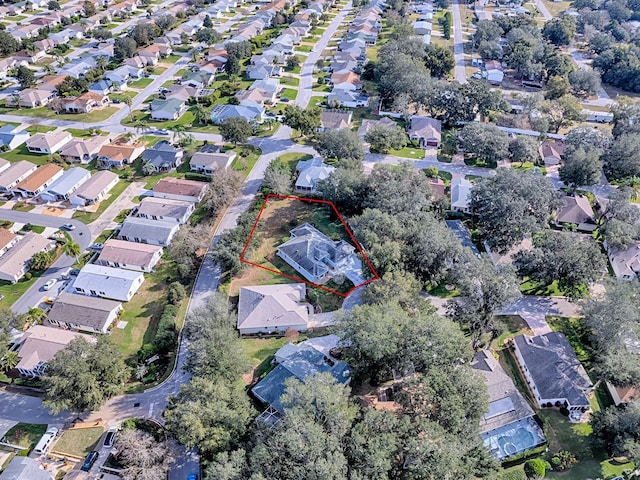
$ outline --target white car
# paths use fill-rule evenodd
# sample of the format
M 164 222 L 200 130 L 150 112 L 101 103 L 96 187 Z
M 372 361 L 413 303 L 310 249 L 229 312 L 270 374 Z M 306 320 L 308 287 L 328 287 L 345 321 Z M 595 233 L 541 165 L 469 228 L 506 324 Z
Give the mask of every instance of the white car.
M 51 279 L 44 284 L 43 289 L 46 291 L 50 290 L 56 283 L 56 279 Z

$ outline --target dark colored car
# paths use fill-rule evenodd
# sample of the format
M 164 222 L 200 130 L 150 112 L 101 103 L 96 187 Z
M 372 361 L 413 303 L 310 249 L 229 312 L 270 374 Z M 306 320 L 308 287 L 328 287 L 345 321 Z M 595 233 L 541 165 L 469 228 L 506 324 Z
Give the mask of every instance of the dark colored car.
M 88 454 L 83 463 L 81 467 L 81 471 L 85 471 L 86 472 L 90 471 L 91 468 L 97 459 L 99 455 L 99 452 L 95 451 L 93 451 Z

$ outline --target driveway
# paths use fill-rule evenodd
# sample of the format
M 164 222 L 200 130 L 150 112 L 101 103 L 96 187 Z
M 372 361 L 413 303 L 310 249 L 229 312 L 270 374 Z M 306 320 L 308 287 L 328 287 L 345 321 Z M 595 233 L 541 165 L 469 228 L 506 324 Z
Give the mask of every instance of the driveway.
M 85 251 L 91 242 L 91 234 L 89 229 L 86 225 L 79 221 L 65 218 L 63 219 L 48 215 L 2 209 L 0 209 L 0 220 L 4 220 L 21 223 L 29 223 L 36 225 L 48 227 L 59 228 L 62 224 L 67 223 L 73 224 L 76 227 L 74 231 L 68 232 L 74 241 L 80 245 L 81 251 Z M 60 275 L 67 270 L 75 263 L 75 259 L 66 255 L 62 255 L 42 276 L 38 278 L 30 288 L 15 302 L 11 308 L 17 314 L 25 313 L 32 307 L 40 304 L 45 296 L 49 296 L 48 292 L 42 290 L 43 285 L 48 281 L 52 279 L 60 280 Z M 58 288 L 62 288 L 62 283 L 59 282 Z
M 10 420 L 2 419 L 0 417 L 0 439 L 2 439 L 11 428 L 18 423 L 18 422 L 14 420 Z
M 88 225 L 92 238 L 94 239 L 106 230 L 115 228 L 117 224 L 112 220 L 123 210 L 133 208 L 135 204 L 132 199 L 140 194 L 144 190 L 145 182 L 133 182 L 117 197 L 109 207 L 107 207 L 97 220 Z

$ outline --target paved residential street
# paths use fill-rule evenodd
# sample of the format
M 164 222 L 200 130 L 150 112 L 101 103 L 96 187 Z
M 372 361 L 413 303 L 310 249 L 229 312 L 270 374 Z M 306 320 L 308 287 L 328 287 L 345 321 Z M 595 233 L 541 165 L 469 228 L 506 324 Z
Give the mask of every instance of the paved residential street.
M 454 48 L 455 63 L 454 74 L 455 80 L 462 84 L 467 83 L 465 68 L 464 51 L 464 45 L 461 16 L 459 5 L 459 0 L 453 0 L 452 5 L 453 28 Z
M 80 245 L 81 251 L 83 251 L 91 244 L 91 233 L 88 227 L 80 221 L 48 215 L 0 209 L 0 220 L 4 220 L 21 223 L 30 223 L 34 225 L 57 228 L 66 223 L 71 223 L 76 227 L 74 231 L 68 232 L 74 241 Z M 75 263 L 75 259 L 66 255 L 62 255 L 41 277 L 37 279 L 31 287 L 15 302 L 11 308 L 16 313 L 25 313 L 32 307 L 40 303 L 44 296 L 48 296 L 48 292 L 42 290 L 43 285 L 49 280 L 54 279 L 59 280 L 60 275 L 71 267 Z

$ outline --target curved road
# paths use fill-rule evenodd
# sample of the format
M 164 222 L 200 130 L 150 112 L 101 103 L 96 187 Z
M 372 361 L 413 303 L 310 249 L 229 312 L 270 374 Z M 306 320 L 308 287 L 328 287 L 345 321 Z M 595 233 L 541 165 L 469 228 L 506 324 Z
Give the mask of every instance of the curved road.
M 72 224 L 76 227 L 75 230 L 68 232 L 74 241 L 80 245 L 81 251 L 83 251 L 91 244 L 91 234 L 87 225 L 79 221 L 66 218 L 61 218 L 48 215 L 0 209 L 0 220 L 4 220 L 19 223 L 27 223 L 40 226 L 58 228 L 64 224 Z M 42 276 L 38 278 L 30 288 L 15 302 L 11 308 L 14 312 L 19 314 L 28 312 L 29 308 L 39 303 L 41 298 L 47 294 L 40 288 L 49 280 L 54 279 L 58 280 L 61 273 L 67 270 L 75 263 L 75 259 L 66 255 L 62 255 Z

